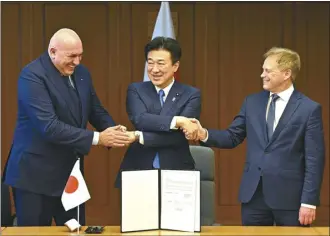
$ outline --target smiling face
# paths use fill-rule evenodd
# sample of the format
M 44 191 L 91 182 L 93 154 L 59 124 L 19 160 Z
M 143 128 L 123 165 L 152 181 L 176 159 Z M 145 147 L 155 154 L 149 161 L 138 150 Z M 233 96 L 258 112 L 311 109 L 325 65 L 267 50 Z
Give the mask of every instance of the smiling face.
M 278 63 L 278 59 L 276 55 L 273 55 L 266 58 L 263 65 L 263 71 L 261 75 L 261 77 L 263 80 L 263 88 L 268 91 L 275 93 L 278 93 L 287 89 L 292 83 L 290 78 L 291 76 L 291 70 L 289 69 L 283 69 L 279 68 Z
M 179 66 L 179 62 L 177 62 L 173 64 L 172 62 L 171 53 L 168 51 L 163 49 L 159 49 L 157 50 L 153 50 L 148 53 L 147 60 L 147 68 L 148 76 L 151 81 L 154 85 L 158 87 L 163 88 L 167 87 L 172 81 L 175 72 L 178 70 Z
M 82 59 L 83 49 L 82 43 L 78 35 L 71 29 L 64 28 L 57 31 L 53 36 L 50 41 L 48 51 L 49 55 L 54 65 L 62 75 L 67 76 L 73 74 L 75 67 L 79 65 Z
M 58 45 L 58 46 L 51 49 L 52 59 L 53 63 L 58 70 L 59 70 L 61 74 L 67 76 L 73 74 L 75 67 L 79 65 L 81 61 L 83 52 L 83 49 L 81 41 L 74 41 L 76 42 L 72 42 L 61 44 Z

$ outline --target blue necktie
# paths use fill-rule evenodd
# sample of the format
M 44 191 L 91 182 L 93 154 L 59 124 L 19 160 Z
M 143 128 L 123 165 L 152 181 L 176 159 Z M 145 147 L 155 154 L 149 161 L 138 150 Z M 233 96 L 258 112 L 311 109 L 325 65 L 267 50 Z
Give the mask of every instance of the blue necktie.
M 156 168 L 160 168 L 159 159 L 159 155 L 157 152 L 153 162 L 153 167 Z M 159 93 L 158 93 L 161 106 L 163 107 L 164 102 L 163 98 L 164 99 L 165 94 L 163 90 L 160 90 Z
M 273 134 L 275 117 L 275 111 L 276 107 L 275 104 L 276 100 L 280 97 L 276 94 L 274 94 L 270 97 L 272 97 L 271 103 L 270 103 L 268 112 L 267 121 L 267 127 L 268 141 L 270 141 Z

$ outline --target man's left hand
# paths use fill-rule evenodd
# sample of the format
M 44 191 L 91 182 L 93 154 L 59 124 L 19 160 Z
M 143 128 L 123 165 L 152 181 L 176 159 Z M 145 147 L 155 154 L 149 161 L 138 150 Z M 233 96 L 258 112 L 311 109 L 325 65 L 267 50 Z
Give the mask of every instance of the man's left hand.
M 129 144 L 125 146 L 127 146 L 132 143 L 136 141 L 137 141 L 137 137 L 135 136 L 135 132 L 133 131 L 127 131 L 127 128 L 125 126 L 121 125 L 116 125 L 118 126 L 114 129 L 120 131 L 121 131 L 127 134 L 129 138 Z
M 126 132 L 127 130 L 127 128 L 125 126 L 121 125 L 117 125 L 115 128 L 115 130 L 120 130 L 118 131 Z
M 316 218 L 316 209 L 306 207 L 302 206 L 301 205 L 299 212 L 299 221 L 301 225 L 308 225 L 312 224 L 312 223 Z
M 137 136 L 136 136 L 134 131 L 127 131 L 128 137 L 129 135 L 129 140 L 130 144 L 138 140 Z

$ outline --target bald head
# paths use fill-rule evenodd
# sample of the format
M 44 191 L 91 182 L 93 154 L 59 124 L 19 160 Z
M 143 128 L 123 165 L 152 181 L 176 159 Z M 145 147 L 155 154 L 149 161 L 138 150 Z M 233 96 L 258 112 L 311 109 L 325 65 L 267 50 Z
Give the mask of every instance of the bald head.
M 59 30 L 52 36 L 52 37 L 49 44 L 49 51 L 52 47 L 61 48 L 71 46 L 77 44 L 82 44 L 80 39 L 76 32 L 70 29 L 64 28 Z
M 82 57 L 83 49 L 82 43 L 80 38 L 76 32 L 70 29 L 64 28 L 57 31 L 52 37 L 49 44 L 48 51 L 50 57 L 54 65 L 59 71 L 63 75 L 67 76 L 72 74 L 74 72 L 74 68 L 79 65 Z

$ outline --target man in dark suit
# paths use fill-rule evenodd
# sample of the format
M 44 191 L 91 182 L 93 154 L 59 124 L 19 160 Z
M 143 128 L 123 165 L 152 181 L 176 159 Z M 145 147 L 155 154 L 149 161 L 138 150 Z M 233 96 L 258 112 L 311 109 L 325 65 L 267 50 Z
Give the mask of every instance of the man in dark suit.
M 137 141 L 130 145 L 120 166 L 120 170 L 141 170 L 157 168 L 166 169 L 194 169 L 195 165 L 189 149 L 189 144 L 184 134 L 181 129 L 185 128 L 194 133 L 198 126 L 185 117 L 199 118 L 201 110 L 201 106 L 200 91 L 193 87 L 179 83 L 174 78 L 174 74 L 178 69 L 181 56 L 181 48 L 179 44 L 175 39 L 162 37 L 156 37 L 145 46 L 145 56 L 147 63 L 147 70 L 150 81 L 146 82 L 140 82 L 129 85 L 127 92 L 127 100 L 126 105 L 129 118 L 137 131 L 134 134 L 130 132 L 131 141 Z M 120 173 L 119 171 L 116 182 L 116 186 L 120 187 Z
M 69 29 L 61 29 L 54 34 L 50 41 L 48 51 L 22 69 L 18 82 L 18 115 L 14 138 L 4 175 L 4 182 L 14 188 L 17 220 L 19 226 L 43 226 L 50 225 L 53 216 L 57 225 L 63 225 L 68 220 L 77 216 L 76 208 L 65 212 L 61 202 L 61 196 L 69 176 L 78 157 L 81 161 L 83 170 L 83 156 L 88 154 L 92 145 L 102 145 L 108 147 L 122 147 L 129 144 L 129 137 L 123 126 L 115 126 L 115 122 L 101 104 L 95 92 L 90 75 L 86 67 L 80 64 L 83 52 L 82 42 L 77 34 Z M 97 131 L 86 130 L 87 122 L 91 123 Z M 85 224 L 83 206 L 81 212 L 80 224 Z
M 198 138 L 208 146 L 222 148 L 234 148 L 247 138 L 247 154 L 239 194 L 239 199 L 242 204 L 242 225 L 273 225 L 274 221 L 276 225 L 290 226 L 309 225 L 316 219 L 316 208 L 320 203 L 320 190 L 323 177 L 325 153 L 321 105 L 294 89 L 293 83 L 300 69 L 300 57 L 296 52 L 283 48 L 272 48 L 265 55 L 262 77 L 264 91 L 246 97 L 240 112 L 227 130 L 205 130 L 196 119 L 195 122 L 199 125 Z M 185 131 L 187 139 L 191 139 L 189 131 Z

